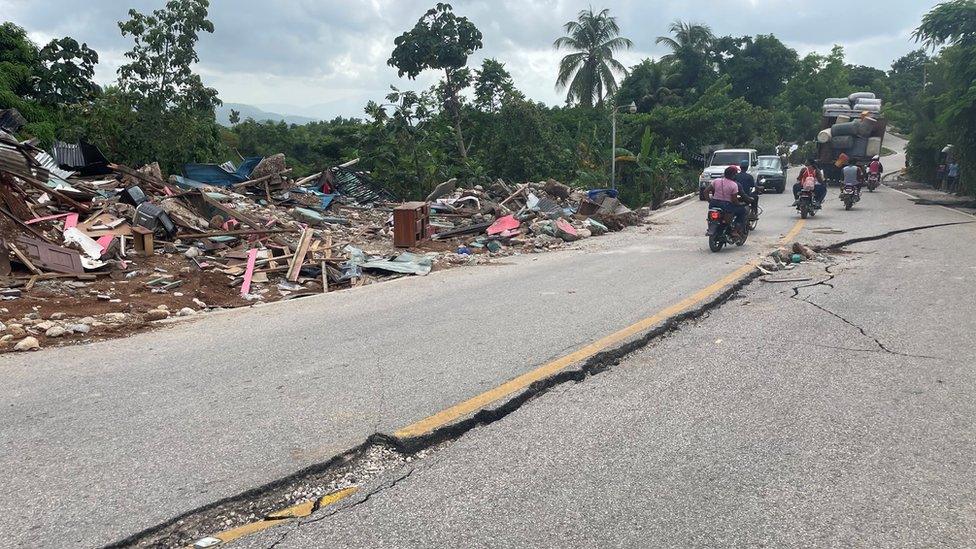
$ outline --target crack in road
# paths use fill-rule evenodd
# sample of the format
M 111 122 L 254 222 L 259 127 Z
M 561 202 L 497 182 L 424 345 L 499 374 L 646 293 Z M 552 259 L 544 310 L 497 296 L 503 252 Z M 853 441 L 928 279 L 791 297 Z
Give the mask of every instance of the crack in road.
M 661 337 L 678 330 L 686 323 L 707 316 L 708 312 L 721 306 L 759 276 L 759 270 L 753 270 L 707 301 L 665 320 L 658 326 L 616 347 L 599 352 L 572 369 L 568 369 L 535 382 L 519 393 L 491 408 L 483 408 L 472 416 L 424 435 L 405 440 L 378 432 L 368 437 L 366 442 L 323 463 L 312 465 L 292 475 L 194 509 L 106 546 L 106 548 L 142 546 L 154 540 L 185 536 L 188 524 L 202 525 L 212 523 L 215 516 L 252 504 L 254 500 L 263 499 L 276 501 L 293 489 L 294 485 L 309 482 L 337 468 L 342 467 L 363 456 L 371 446 L 382 445 L 404 455 L 414 455 L 443 443 L 456 440 L 476 427 L 491 424 L 504 418 L 531 400 L 542 395 L 552 388 L 570 382 L 581 382 L 589 377 L 608 370 L 634 351 L 644 348 Z M 320 520 L 350 506 L 342 506 L 313 520 Z M 221 529 L 215 526 L 211 531 Z
M 800 290 L 823 285 L 835 289 L 834 285 L 830 283 L 836 278 L 837 274 L 831 272 L 831 269 L 838 266 L 838 262 L 825 267 L 825 272 L 830 275 L 824 279 L 810 284 L 800 285 L 793 287 L 793 293 L 790 298 L 806 303 L 840 320 L 846 324 L 856 329 L 865 337 L 874 342 L 878 349 L 872 350 L 847 349 L 839 347 L 831 347 L 824 345 L 818 345 L 823 347 L 860 352 L 879 352 L 899 356 L 926 359 L 933 359 L 938 360 L 941 358 L 932 356 L 911 354 L 893 350 L 888 347 L 876 337 L 869 334 L 864 328 L 845 317 L 819 304 L 812 301 L 807 297 L 799 297 Z
M 822 247 L 815 248 L 816 251 L 823 252 L 837 251 L 847 246 L 858 243 L 875 241 L 910 232 L 935 228 L 976 223 L 976 221 L 966 221 L 962 222 L 954 222 L 926 225 L 894 230 L 878 235 L 850 239 Z
M 267 549 L 274 549 L 284 541 L 290 534 L 303 526 L 321 521 L 331 517 L 342 511 L 351 509 L 360 505 L 367 501 L 374 495 L 396 487 L 399 483 L 408 478 L 420 467 L 420 464 L 413 464 L 407 471 L 393 479 L 385 482 L 381 484 L 374 489 L 357 498 L 355 502 L 342 505 L 337 505 L 336 508 L 320 516 L 313 518 L 304 518 L 297 520 L 290 530 L 283 531 L 279 537 L 269 545 Z

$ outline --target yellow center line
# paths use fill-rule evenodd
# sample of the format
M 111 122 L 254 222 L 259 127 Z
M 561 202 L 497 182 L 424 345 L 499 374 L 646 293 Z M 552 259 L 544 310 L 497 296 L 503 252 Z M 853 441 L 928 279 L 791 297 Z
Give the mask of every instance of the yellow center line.
M 531 384 L 556 374 L 573 364 L 587 359 L 606 349 L 619 344 L 662 323 L 671 317 L 687 310 L 718 294 L 728 286 L 733 284 L 756 268 L 760 260 L 755 259 L 701 290 L 653 315 L 591 343 L 569 354 L 556 359 L 463 402 L 450 407 L 401 429 L 394 433 L 397 438 L 404 439 L 422 436 L 471 414 L 494 402 L 527 388 Z M 799 220 L 781 240 L 780 244 L 787 243 L 797 236 L 805 224 L 805 220 Z
M 349 487 L 323 496 L 319 499 L 294 505 L 276 512 L 268 514 L 264 519 L 227 530 L 213 536 L 225 544 L 284 523 L 290 519 L 306 517 L 312 513 L 313 509 L 320 509 L 337 502 L 355 493 L 359 489 L 356 487 Z M 190 545 L 187 549 L 192 549 L 194 545 Z

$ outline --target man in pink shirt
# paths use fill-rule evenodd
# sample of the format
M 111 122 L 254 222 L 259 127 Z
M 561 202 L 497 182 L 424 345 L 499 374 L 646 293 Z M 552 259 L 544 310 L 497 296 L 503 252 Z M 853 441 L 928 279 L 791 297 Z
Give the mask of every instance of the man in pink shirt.
M 735 214 L 735 225 L 732 231 L 740 233 L 745 232 L 745 222 L 747 214 L 746 208 L 740 202 L 738 195 L 740 189 L 738 183 L 734 180 L 739 170 L 737 166 L 729 166 L 724 172 L 724 176 L 711 182 L 705 189 L 706 194 L 710 197 L 709 206 L 716 207 Z

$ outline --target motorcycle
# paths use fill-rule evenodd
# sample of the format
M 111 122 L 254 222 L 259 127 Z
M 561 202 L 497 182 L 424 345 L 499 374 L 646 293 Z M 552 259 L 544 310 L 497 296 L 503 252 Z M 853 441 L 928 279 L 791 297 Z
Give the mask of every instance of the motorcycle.
M 814 191 L 811 190 L 804 189 L 800 191 L 796 206 L 796 207 L 799 212 L 802 219 L 815 216 L 818 208 L 814 200 Z
M 867 186 L 869 191 L 872 192 L 880 186 L 881 177 L 881 173 L 869 173 L 867 177 Z
M 763 211 L 758 204 L 758 197 L 765 193 L 765 187 L 760 184 L 755 187 L 755 196 L 747 206 L 748 210 L 747 223 L 750 232 L 756 230 L 759 218 Z
M 734 216 L 733 212 L 726 211 L 718 207 L 710 207 L 707 216 L 708 228 L 706 234 L 708 237 L 709 247 L 712 252 L 720 252 L 726 245 L 733 244 L 740 246 L 744 245 L 748 236 L 748 229 L 742 234 L 737 237 L 733 234 Z
M 851 210 L 854 204 L 860 201 L 860 194 L 855 186 L 851 185 L 846 185 L 841 192 L 840 197 L 841 200 L 844 204 L 846 210 Z

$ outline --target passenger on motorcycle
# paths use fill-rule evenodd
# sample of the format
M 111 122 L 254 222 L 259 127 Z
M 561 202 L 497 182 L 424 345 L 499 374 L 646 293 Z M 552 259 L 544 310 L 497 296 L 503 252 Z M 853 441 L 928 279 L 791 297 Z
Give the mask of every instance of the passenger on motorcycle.
M 744 160 L 739 165 L 739 172 L 734 179 L 740 185 L 740 191 L 745 201 L 757 207 L 759 197 L 755 179 L 752 175 L 748 173 L 749 166 L 749 162 Z
M 724 177 L 714 180 L 704 189 L 709 198 L 709 206 L 718 208 L 735 214 L 733 232 L 734 236 L 740 236 L 747 230 L 745 226 L 747 214 L 746 208 L 740 202 L 739 196 L 740 188 L 735 179 L 739 171 L 737 166 L 728 166 L 724 172 Z
M 800 190 L 803 186 L 803 182 L 809 177 L 813 177 L 816 182 L 814 189 L 814 200 L 818 206 L 822 203 L 827 193 L 827 188 L 821 172 L 816 166 L 816 162 L 812 159 L 808 159 L 805 166 L 800 172 L 797 178 L 797 182 L 793 187 L 793 192 L 795 200 L 794 207 L 798 202 Z

